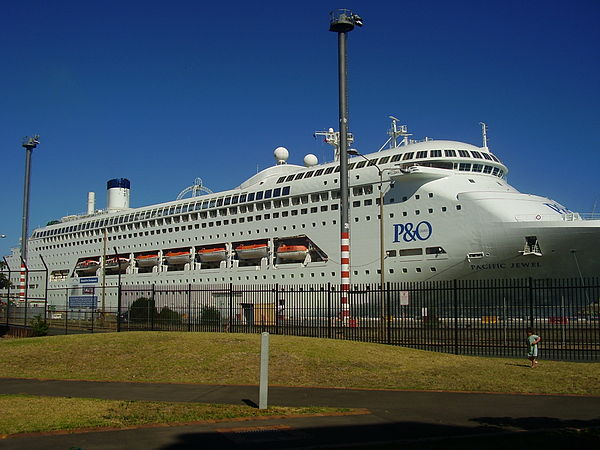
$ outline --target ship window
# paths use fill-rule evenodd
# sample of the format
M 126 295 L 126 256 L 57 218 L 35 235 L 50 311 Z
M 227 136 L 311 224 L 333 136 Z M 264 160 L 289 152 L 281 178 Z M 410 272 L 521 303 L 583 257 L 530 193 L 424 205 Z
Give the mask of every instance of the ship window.
M 399 256 L 415 256 L 422 255 L 422 248 L 413 248 L 411 249 L 403 249 L 399 250 Z
M 221 197 L 222 198 L 218 198 L 216 202 L 216 206 L 219 207 L 223 205 L 223 198 Z
M 497 176 L 500 177 L 504 176 L 503 175 L 503 171 L 501 170 L 499 171 Z
M 492 173 L 492 175 L 496 176 L 498 174 L 499 170 L 497 167 L 494 167 Z
M 407 152 L 409 153 L 405 153 L 402 159 L 404 160 L 408 160 L 413 158 L 414 154 L 414 152 Z
M 236 195 L 231 198 L 231 204 L 237 204 L 239 200 L 239 196 L 237 195 Z
M 360 201 L 354 201 L 352 205 L 354 207 L 360 207 Z
M 326 169 L 325 170 L 325 175 L 329 174 L 333 171 L 334 167 L 330 167 Z
M 247 201 L 250 202 L 254 201 L 255 197 L 255 193 L 249 193 L 247 196 Z
M 461 205 L 456 205 L 456 210 L 461 210 L 462 209 Z
M 285 186 L 282 191 L 282 195 L 289 195 L 290 193 L 290 186 Z
M 483 173 L 489 174 L 490 172 L 491 174 L 492 168 L 493 170 L 492 166 L 487 166 L 487 164 L 484 168 Z
M 324 171 L 324 169 L 318 169 L 315 173 L 314 177 L 315 176 L 320 176 Z
M 224 205 L 226 206 L 230 204 L 231 202 L 231 197 L 226 197 L 224 200 Z
M 475 183 L 475 180 L 471 179 L 469 179 L 467 180 L 471 183 Z
M 298 215 L 298 210 L 292 210 L 291 213 L 292 216 L 294 216 Z
M 368 163 L 368 166 L 375 166 L 377 162 L 377 159 L 372 159 L 374 160 L 370 160 Z
M 180 205 L 175 208 L 175 214 L 178 214 L 182 212 L 182 206 Z M 129 221 L 131 218 L 130 216 Z
M 440 150 L 431 150 L 430 152 L 430 156 L 433 157 L 441 157 L 442 155 L 442 151 Z
M 354 169 L 354 168 L 356 164 L 357 163 L 349 163 L 348 165 L 348 169 L 349 171 Z
M 269 189 L 269 190 L 264 191 L 264 198 L 267 199 L 271 198 L 272 194 L 272 190 Z
M 456 157 L 456 151 L 454 150 L 444 150 L 444 155 L 447 157 Z
M 489 154 L 485 153 L 483 153 L 483 157 L 487 160 L 492 160 L 492 159 Z
M 367 161 L 361 161 L 357 163 L 356 166 L 357 169 L 364 167 L 366 165 Z
M 482 156 L 480 152 L 474 151 L 472 151 L 470 152 L 473 157 L 478 159 L 482 159 Z
M 385 156 L 387 157 L 383 157 L 379 160 L 379 164 L 383 164 L 387 163 L 390 159 L 390 156 Z
M 285 181 L 286 177 L 284 176 L 279 178 L 278 177 L 277 183 L 281 183 Z
M 483 169 L 483 165 L 481 164 L 473 164 L 472 167 L 472 171 L 475 172 L 481 172 Z
M 281 188 L 277 188 L 273 190 L 273 195 L 271 196 L 276 197 L 282 196 L 281 195 Z
M 427 156 L 427 151 L 418 151 L 416 154 L 416 158 L 420 159 L 428 157 Z
M 446 252 L 442 247 L 438 246 L 434 247 L 427 247 L 425 253 L 428 254 L 436 254 L 434 255 L 441 254 L 445 254 Z
M 459 166 L 459 171 L 470 171 L 471 167 L 471 164 L 469 163 L 460 163 Z
M 397 154 L 393 156 L 392 155 L 391 162 L 395 162 L 399 161 L 402 157 L 402 154 Z
M 368 206 L 372 205 L 372 200 L 370 199 L 368 199 L 364 201 L 364 206 Z
M 302 179 L 305 174 L 304 172 L 297 174 L 294 179 L 297 180 Z
M 175 207 L 173 206 L 169 208 L 168 214 L 170 215 L 174 214 L 175 210 Z
M 209 208 L 214 208 L 216 206 L 217 202 L 215 199 L 211 199 L 209 204 Z
M 458 150 L 459 156 L 464 157 L 468 157 L 470 156 L 468 151 L 464 150 Z
M 496 156 L 492 154 L 490 154 L 490 156 L 494 161 L 499 162 L 500 162 Z
M 246 202 L 247 195 L 245 194 L 241 194 L 239 198 L 239 203 L 243 203 Z
M 340 172 L 340 167 L 339 165 L 335 167 L 334 172 L 336 173 Z
M 309 178 L 313 176 L 314 175 L 314 171 L 310 171 L 308 172 L 307 172 L 304 178 Z
M 362 187 L 356 187 L 354 188 L 353 189 L 353 195 L 356 196 L 363 195 L 363 191 Z
M 257 192 L 256 193 L 255 200 L 261 200 L 263 197 L 263 192 L 261 191 Z
M 293 174 L 291 175 L 290 175 L 284 180 L 287 182 L 292 181 L 294 179 L 295 175 Z

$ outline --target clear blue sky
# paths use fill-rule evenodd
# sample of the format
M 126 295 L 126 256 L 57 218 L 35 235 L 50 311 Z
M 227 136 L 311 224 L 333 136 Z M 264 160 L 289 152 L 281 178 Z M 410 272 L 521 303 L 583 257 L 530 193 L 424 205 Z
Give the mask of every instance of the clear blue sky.
M 0 143 L 2 151 L 2 205 L 0 253 L 4 255 L 20 241 L 24 163 L 21 137 L 39 132 L 42 144 L 33 152 L 30 230 L 65 215 L 85 212 L 87 191 L 96 191 L 97 207 L 104 208 L 106 181 L 117 176 L 131 179 L 133 207 L 172 200 L 198 176 L 214 191 L 230 188 L 273 163 L 272 150 L 281 144 L 291 150 L 290 162 L 301 163 L 304 154 L 314 153 L 322 160 L 331 158 L 330 147 L 312 138 L 313 131 L 337 126 L 337 35 L 328 31 L 328 11 L 341 7 L 351 8 L 364 18 L 365 26 L 349 34 L 350 127 L 356 137 L 356 146 L 363 154 L 378 149 L 387 138 L 388 114 L 400 118 L 419 139 L 425 136 L 481 144 L 479 121 L 488 122 L 492 150 L 510 167 L 509 182 L 524 192 L 550 196 L 573 210 L 589 213 L 600 196 L 598 173 L 600 166 L 600 26 L 599 0 L 556 1 L 552 0 L 454 1 L 428 0 L 378 1 L 226 2 L 170 1 L 24 1 L 3 3 L 0 25 Z

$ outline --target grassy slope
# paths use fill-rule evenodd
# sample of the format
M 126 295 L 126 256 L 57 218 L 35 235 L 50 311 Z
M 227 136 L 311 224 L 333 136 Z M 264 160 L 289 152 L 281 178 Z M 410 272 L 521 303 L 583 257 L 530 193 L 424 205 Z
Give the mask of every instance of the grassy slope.
M 350 387 L 516 392 L 591 394 L 600 395 L 600 364 L 542 361 L 537 369 L 529 369 L 526 360 L 456 356 L 367 343 L 282 336 L 271 336 L 270 380 L 271 384 L 301 386 Z M 46 337 L 40 338 L 0 340 L 0 377 L 32 377 L 62 379 L 235 384 L 257 384 L 260 340 L 258 335 L 199 333 L 140 332 Z

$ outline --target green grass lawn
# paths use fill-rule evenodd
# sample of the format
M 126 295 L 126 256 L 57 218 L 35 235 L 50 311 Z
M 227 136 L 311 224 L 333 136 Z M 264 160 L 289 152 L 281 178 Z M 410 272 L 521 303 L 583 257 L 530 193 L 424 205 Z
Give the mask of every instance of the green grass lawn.
M 275 385 L 467 391 L 577 394 L 600 395 L 600 363 L 577 363 L 542 361 L 537 369 L 529 369 L 527 359 L 512 359 L 460 356 L 382 345 L 345 341 L 271 335 L 270 383 Z M 162 332 L 130 332 L 0 340 L 0 377 L 14 377 L 91 380 L 223 384 L 258 384 L 260 335 L 208 333 Z
M 87 428 L 123 428 L 151 424 L 169 424 L 238 418 L 255 418 L 263 416 L 285 416 L 329 413 L 333 412 L 348 411 L 348 409 L 311 407 L 312 408 L 271 407 L 265 411 L 247 406 L 191 403 L 152 402 L 108 400 L 85 398 L 73 398 L 20 395 L 0 395 L 0 409 L 3 413 L 3 418 L 0 422 L 0 438 L 19 433 L 41 432 Z

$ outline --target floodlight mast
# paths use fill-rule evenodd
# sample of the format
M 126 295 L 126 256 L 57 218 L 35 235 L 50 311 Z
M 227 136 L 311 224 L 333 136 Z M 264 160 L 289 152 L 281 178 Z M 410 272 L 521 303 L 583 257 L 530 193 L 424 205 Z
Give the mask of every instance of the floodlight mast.
M 26 151 L 25 172 L 24 186 L 23 203 L 22 231 L 21 242 L 21 257 L 26 264 L 27 261 L 27 252 L 28 230 L 29 201 L 30 181 L 31 156 L 33 149 L 35 149 L 39 143 L 40 135 L 34 135 L 33 137 L 24 137 L 22 144 Z
M 348 292 L 350 288 L 350 234 L 349 211 L 348 166 L 348 114 L 347 101 L 346 34 L 353 30 L 355 26 L 361 27 L 363 23 L 362 18 L 347 9 L 338 9 L 330 13 L 330 31 L 338 33 L 338 68 L 339 90 L 339 128 L 340 192 L 340 219 L 341 235 L 340 256 L 341 268 L 340 272 L 341 278 L 341 318 L 344 324 L 348 322 L 350 312 L 348 298 Z

